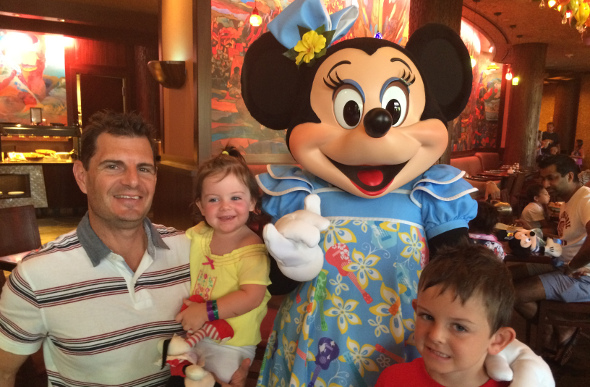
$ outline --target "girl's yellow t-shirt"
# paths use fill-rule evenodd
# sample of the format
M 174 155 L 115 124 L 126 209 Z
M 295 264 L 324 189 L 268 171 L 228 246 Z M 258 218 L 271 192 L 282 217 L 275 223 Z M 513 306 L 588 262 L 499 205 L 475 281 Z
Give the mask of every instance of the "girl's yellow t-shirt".
M 206 300 L 214 300 L 239 289 L 241 285 L 252 284 L 267 286 L 271 284 L 269 277 L 270 263 L 265 244 L 256 244 L 243 247 L 224 255 L 213 255 L 210 250 L 210 244 L 214 230 L 203 221 L 186 232 L 187 237 L 191 240 L 190 259 L 191 295 L 198 294 Z M 267 303 L 270 298 L 270 294 L 267 289 L 263 302 L 256 308 L 240 316 L 230 318 L 226 320 L 234 330 L 234 337 L 223 344 L 227 345 L 240 346 L 256 345 L 261 341 L 260 330 L 261 323 L 267 311 Z

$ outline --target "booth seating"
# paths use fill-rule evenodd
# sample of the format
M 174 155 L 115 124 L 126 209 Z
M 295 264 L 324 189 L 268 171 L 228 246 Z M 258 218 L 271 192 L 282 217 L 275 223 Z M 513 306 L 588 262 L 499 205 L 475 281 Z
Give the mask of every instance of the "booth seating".
M 488 170 L 492 170 L 500 168 L 501 162 L 499 153 L 493 152 L 476 152 L 474 155 L 480 159 L 482 166 L 484 171 Z
M 489 168 L 484 168 L 482 160 L 485 159 L 487 163 L 493 157 L 489 157 L 487 154 L 481 153 L 482 158 L 475 156 L 469 156 L 454 158 L 450 159 L 450 165 L 466 172 L 465 180 L 469 182 L 474 187 L 478 189 L 478 192 L 473 193 L 471 196 L 475 199 L 484 199 L 487 185 L 487 181 L 470 179 L 469 177 L 476 176 L 480 173 L 488 169 Z M 500 188 L 500 181 L 492 180 Z

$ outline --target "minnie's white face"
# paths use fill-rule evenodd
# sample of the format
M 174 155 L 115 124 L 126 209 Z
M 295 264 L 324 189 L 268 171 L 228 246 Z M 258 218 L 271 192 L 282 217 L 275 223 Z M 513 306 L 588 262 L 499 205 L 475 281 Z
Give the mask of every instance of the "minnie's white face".
M 416 66 L 404 53 L 392 47 L 382 47 L 371 56 L 358 49 L 349 48 L 338 51 L 325 60 L 317 71 L 313 84 L 310 101 L 313 109 L 321 123 L 304 123 L 293 128 L 289 141 L 290 150 L 297 162 L 313 174 L 354 195 L 367 198 L 380 197 L 404 185 L 431 167 L 445 151 L 448 140 L 446 124 L 437 119 L 420 120 L 425 106 L 424 83 Z

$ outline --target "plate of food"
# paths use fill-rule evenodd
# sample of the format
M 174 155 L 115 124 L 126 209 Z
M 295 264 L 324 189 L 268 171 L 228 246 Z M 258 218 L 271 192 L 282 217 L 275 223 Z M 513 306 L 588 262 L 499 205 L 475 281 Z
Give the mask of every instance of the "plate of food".
M 44 157 L 44 155 L 40 153 L 33 152 L 29 152 L 27 153 L 23 153 L 24 157 L 29 161 L 39 161 L 43 159 Z
M 35 153 L 43 154 L 42 155 L 50 157 L 55 157 L 56 152 L 55 150 L 43 149 L 37 149 L 36 148 Z

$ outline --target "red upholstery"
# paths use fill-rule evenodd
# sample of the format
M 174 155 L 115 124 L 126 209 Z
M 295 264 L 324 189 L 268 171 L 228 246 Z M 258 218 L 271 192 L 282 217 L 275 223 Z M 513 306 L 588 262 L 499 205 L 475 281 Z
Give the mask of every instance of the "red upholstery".
M 476 152 L 474 155 L 480 159 L 483 170 L 490 170 L 497 169 L 501 166 L 501 162 L 499 153 L 493 152 Z

